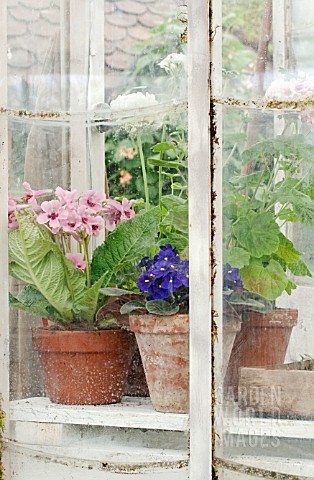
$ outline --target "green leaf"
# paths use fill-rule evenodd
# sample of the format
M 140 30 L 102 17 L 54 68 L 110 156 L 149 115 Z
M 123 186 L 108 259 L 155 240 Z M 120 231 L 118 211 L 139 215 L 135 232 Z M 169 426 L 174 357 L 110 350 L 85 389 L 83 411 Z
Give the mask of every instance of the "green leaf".
M 300 252 L 296 250 L 292 242 L 288 239 L 280 232 L 279 237 L 279 245 L 277 251 L 274 253 L 285 261 L 285 263 L 294 263 L 299 261 L 301 254 Z
M 99 279 L 104 274 L 104 279 L 103 286 L 106 287 L 111 284 L 114 284 L 118 273 L 123 269 L 124 265 L 128 262 L 135 264 L 144 256 L 148 248 L 155 244 L 157 233 L 159 226 L 161 214 L 159 207 L 155 207 L 141 215 L 139 214 L 127 221 L 122 222 L 107 238 L 102 245 L 96 248 L 94 252 L 91 267 L 92 277 L 93 283 Z
M 242 159 L 243 163 L 253 162 L 254 164 L 262 159 L 269 158 L 278 158 L 282 156 L 286 158 L 291 158 L 291 162 L 297 159 L 307 161 L 312 161 L 314 154 L 314 146 L 309 144 L 304 143 L 304 135 L 293 135 L 291 136 L 278 136 L 272 139 L 268 139 L 257 143 L 242 153 Z
M 136 294 L 136 292 L 131 291 L 119 288 L 105 287 L 107 288 L 100 288 L 100 293 L 101 293 L 106 296 L 121 296 L 131 294 Z
M 162 207 L 163 205 L 168 211 L 173 209 L 174 208 L 179 206 L 186 205 L 186 208 L 188 208 L 188 202 L 187 200 L 177 196 L 173 195 L 166 195 L 161 198 Z
M 154 153 L 164 152 L 170 150 L 174 150 L 178 147 L 175 145 L 167 142 L 163 142 L 155 145 L 152 149 Z
M 291 295 L 293 290 L 297 288 L 297 285 L 293 283 L 293 282 L 289 280 L 285 290 L 287 293 L 287 294 Z
M 73 311 L 80 321 L 86 321 L 92 323 L 94 320 L 98 305 L 98 299 L 100 291 L 100 288 L 102 284 L 104 279 L 104 275 L 89 288 L 84 290 L 82 295 L 79 300 L 74 302 L 72 307 Z
M 153 166 L 155 166 L 167 168 L 173 168 L 177 170 L 180 165 L 181 167 L 181 163 L 180 162 L 163 160 L 159 159 L 149 158 L 147 159 L 147 163 Z
M 146 302 L 141 300 L 133 300 L 131 301 L 126 303 L 121 307 L 120 312 L 122 314 L 128 314 L 135 310 L 141 309 L 141 310 L 145 309 L 146 311 Z
M 187 203 L 186 205 L 182 205 L 174 207 L 165 214 L 162 218 L 162 226 L 167 226 L 172 227 L 176 230 L 185 234 L 189 233 L 188 232 L 188 208 Z
M 186 235 L 182 235 L 177 233 L 173 233 L 169 232 L 171 233 L 165 233 L 158 242 L 157 245 L 160 246 L 164 245 L 169 243 L 175 247 L 176 247 L 179 252 L 183 251 L 188 245 L 188 236 Z
M 280 220 L 292 222 L 296 222 L 298 221 L 298 217 L 296 213 L 290 208 L 285 208 L 284 210 L 283 208 L 278 216 L 278 217 Z
M 61 252 L 55 243 L 40 229 L 39 225 L 35 223 L 26 215 L 17 215 L 19 225 L 18 229 L 9 233 L 9 252 L 10 258 L 9 271 L 12 276 L 28 284 L 33 287 L 45 297 L 48 303 L 56 310 L 65 321 L 72 321 L 73 315 L 71 311 L 72 302 L 71 299 L 71 291 L 69 290 L 64 265 L 64 258 Z M 76 278 L 75 269 L 78 273 L 79 278 L 81 273 L 73 265 L 68 267 L 72 279 Z
M 174 306 L 164 300 L 153 300 L 146 302 L 146 308 L 148 312 L 152 314 L 163 315 L 171 315 L 177 313 L 179 310 L 179 306 Z
M 241 269 L 242 268 L 247 265 L 249 265 L 250 258 L 250 254 L 244 249 L 239 247 L 232 247 L 232 249 L 230 250 L 224 250 L 224 263 L 229 263 L 232 267 Z
M 9 294 L 9 302 L 11 307 L 19 309 L 27 312 L 32 314 L 47 318 L 53 321 L 57 321 L 60 320 L 58 313 L 36 289 L 28 285 L 15 297 L 11 294 Z
M 259 258 L 265 255 L 270 255 L 278 249 L 279 243 L 279 227 L 275 220 L 271 212 L 264 212 L 258 215 L 256 212 L 250 211 L 246 217 L 242 217 L 233 225 L 233 232 L 238 244 L 249 252 L 251 256 Z
M 265 267 L 261 260 L 253 259 L 249 265 L 240 270 L 240 275 L 245 289 L 259 294 L 267 299 L 272 301 L 279 297 L 286 288 L 288 284 L 288 279 L 283 269 L 279 263 L 272 259 L 269 262 Z
M 296 276 L 305 276 L 312 277 L 312 275 L 306 264 L 301 260 L 297 261 L 299 262 L 293 263 L 287 263 L 287 266 L 292 273 Z

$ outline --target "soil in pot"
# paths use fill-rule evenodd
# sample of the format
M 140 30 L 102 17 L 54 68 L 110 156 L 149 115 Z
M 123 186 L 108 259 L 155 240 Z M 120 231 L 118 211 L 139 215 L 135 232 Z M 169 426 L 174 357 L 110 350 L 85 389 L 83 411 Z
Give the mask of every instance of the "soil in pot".
M 82 405 L 110 404 L 120 402 L 123 394 L 134 349 L 134 337 L 130 332 L 122 330 L 74 331 L 67 331 L 43 329 L 34 330 L 33 336 L 34 348 L 38 351 L 43 373 L 46 392 L 51 401 L 56 403 Z
M 154 409 L 161 412 L 187 413 L 189 402 L 189 328 L 188 315 L 173 315 L 169 316 L 151 315 L 132 315 L 130 317 L 131 330 L 135 332 L 147 380 L 150 395 Z
M 149 391 L 147 383 L 143 365 L 139 350 L 137 344 L 134 353 L 132 359 L 124 392 L 124 395 L 128 396 L 137 397 L 149 397 Z

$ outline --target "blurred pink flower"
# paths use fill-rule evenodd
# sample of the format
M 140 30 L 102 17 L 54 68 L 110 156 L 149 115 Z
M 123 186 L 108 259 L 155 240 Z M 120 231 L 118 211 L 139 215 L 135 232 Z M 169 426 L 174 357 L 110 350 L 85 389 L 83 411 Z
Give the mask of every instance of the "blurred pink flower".
M 63 205 L 67 205 L 67 207 L 71 209 L 76 207 L 77 203 L 76 201 L 77 199 L 77 190 L 73 190 L 71 191 L 65 190 L 58 186 L 55 191 L 56 196 L 58 197 L 62 204 Z
M 124 197 L 121 203 L 115 200 L 108 199 L 105 208 L 104 207 L 106 226 L 107 230 L 113 231 L 116 226 L 124 220 L 127 220 L 135 216 L 135 211 L 130 208 L 136 200 L 131 200 L 130 202 Z
M 39 214 L 37 220 L 38 224 L 44 224 L 48 223 L 54 234 L 58 232 L 62 226 L 60 222 L 66 220 L 68 213 L 66 210 L 62 209 L 61 203 L 57 200 L 53 200 L 49 201 L 46 201 L 41 204 L 41 207 L 44 213 Z
M 84 255 L 81 253 L 66 253 L 65 255 L 73 264 L 76 268 L 82 271 L 84 271 L 86 267 L 86 263 L 84 259 Z
M 106 197 L 104 193 L 94 192 L 96 191 L 90 190 L 80 198 L 79 203 L 80 205 L 84 205 L 89 208 L 94 212 L 98 212 L 103 209 L 103 203 L 106 199 Z
M 121 170 L 120 173 L 120 184 L 123 186 L 130 183 L 132 176 L 129 172 L 125 170 Z
M 37 203 L 36 198 L 37 198 L 47 193 L 51 193 L 51 189 L 39 190 L 33 190 L 28 182 L 24 182 L 23 185 L 26 191 L 22 198 L 35 208 L 37 207 Z
M 17 204 L 17 203 L 14 197 L 12 197 L 9 193 L 8 204 L 8 225 L 11 230 L 18 228 L 18 223 L 15 216 L 15 211 Z
M 133 159 L 136 153 L 135 149 L 134 149 L 131 147 L 127 148 L 126 146 L 121 146 L 119 151 L 120 157 L 131 159 Z

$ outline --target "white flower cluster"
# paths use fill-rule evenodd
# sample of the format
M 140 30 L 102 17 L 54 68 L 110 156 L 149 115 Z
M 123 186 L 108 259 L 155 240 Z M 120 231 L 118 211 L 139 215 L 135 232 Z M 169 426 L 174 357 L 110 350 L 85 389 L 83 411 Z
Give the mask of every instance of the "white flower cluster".
M 168 73 L 183 66 L 183 67 L 186 71 L 186 55 L 182 53 L 171 53 L 158 64 L 161 68 L 162 68 Z
M 110 106 L 112 111 L 117 111 L 131 109 L 147 107 L 157 105 L 158 103 L 156 99 L 154 94 L 146 93 L 145 95 L 141 92 L 135 92 L 137 93 L 125 94 L 119 95 L 116 99 L 112 100 Z

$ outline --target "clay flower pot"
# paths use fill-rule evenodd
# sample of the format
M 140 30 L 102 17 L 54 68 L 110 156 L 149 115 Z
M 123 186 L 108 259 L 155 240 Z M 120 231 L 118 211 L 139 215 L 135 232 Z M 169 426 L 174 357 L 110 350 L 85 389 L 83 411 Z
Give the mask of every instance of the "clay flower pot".
M 111 404 L 120 402 L 123 394 L 134 349 L 134 336 L 129 332 L 122 330 L 74 331 L 67 331 L 43 329 L 33 331 L 33 338 L 34 348 L 38 351 L 44 378 L 45 387 L 50 400 L 55 403 L 79 405 Z
M 145 314 L 145 315 L 133 314 L 129 316 L 131 330 L 135 333 L 143 364 L 152 403 L 155 410 L 162 412 L 187 413 L 189 404 L 189 320 L 187 314 L 165 316 Z
M 233 346 L 227 371 L 225 386 L 234 390 L 234 394 L 237 399 L 237 394 L 239 371 L 239 367 L 253 367 L 283 364 L 293 327 L 297 324 L 298 312 L 296 309 L 289 309 L 277 308 L 266 314 L 251 311 L 247 312 L 248 318 L 243 320 L 241 329 L 237 334 Z

